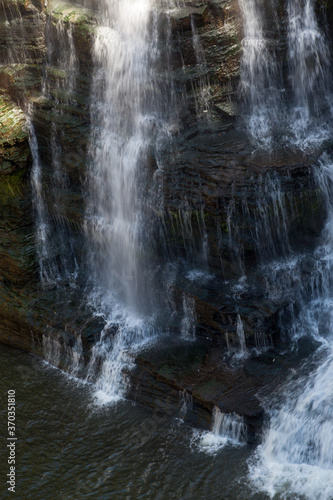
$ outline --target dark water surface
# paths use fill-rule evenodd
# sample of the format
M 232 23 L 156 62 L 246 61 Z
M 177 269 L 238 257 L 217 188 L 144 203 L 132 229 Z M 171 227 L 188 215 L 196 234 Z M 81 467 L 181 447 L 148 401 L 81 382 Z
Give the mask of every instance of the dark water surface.
M 1 498 L 13 497 L 25 499 L 80 499 L 88 498 L 107 499 L 111 498 L 128 499 L 230 499 L 267 498 L 261 494 L 253 494 L 248 485 L 248 469 L 246 461 L 255 450 L 248 445 L 236 446 L 228 445 L 214 453 L 209 448 L 204 450 L 200 433 L 186 426 L 179 420 L 155 414 L 129 402 L 122 402 L 115 406 L 98 406 L 94 401 L 92 388 L 73 379 L 29 355 L 0 345 L 1 422 Z M 8 472 L 6 440 L 7 436 L 7 392 L 10 388 L 16 390 L 16 424 L 17 428 L 16 459 L 16 494 L 7 491 L 6 476 Z

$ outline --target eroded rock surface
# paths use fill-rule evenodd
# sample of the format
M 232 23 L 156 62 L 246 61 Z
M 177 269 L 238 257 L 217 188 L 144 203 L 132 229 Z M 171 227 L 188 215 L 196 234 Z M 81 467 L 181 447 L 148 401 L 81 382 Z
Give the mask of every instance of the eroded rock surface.
M 187 1 L 180 7 L 158 5 L 154 14 L 160 35 L 160 80 L 173 94 L 168 102 L 174 113 L 168 132 L 169 141 L 160 149 L 158 158 L 151 152 L 149 169 L 152 187 L 162 187 L 163 197 L 151 197 L 147 216 L 155 229 L 155 253 L 152 257 L 156 265 L 177 262 L 177 272 L 170 288 L 168 327 L 179 333 L 183 329 L 195 330 L 199 343 L 186 349 L 186 361 L 182 367 L 182 347 L 163 347 L 137 359 L 138 368 L 133 374 L 132 397 L 153 407 L 165 391 L 175 408 L 179 403 L 179 390 L 191 392 L 195 409 L 189 422 L 208 428 L 214 404 L 226 413 L 235 411 L 246 417 L 251 433 L 259 426 L 263 414 L 255 392 L 283 378 L 283 370 L 271 370 L 275 354 L 269 355 L 263 363 L 270 367 L 262 382 L 260 369 L 252 376 L 249 371 L 250 360 L 241 368 L 229 368 L 218 353 L 239 347 L 239 327 L 243 331 L 248 347 L 278 347 L 281 340 L 279 319 L 293 304 L 297 310 L 296 283 L 271 294 L 269 261 L 295 252 L 303 255 L 299 275 L 305 284 L 314 266 L 311 253 L 320 236 L 326 216 L 325 204 L 314 174 L 322 150 L 308 154 L 285 148 L 276 148 L 269 153 L 258 151 L 248 137 L 241 119 L 242 107 L 238 91 L 240 71 L 242 24 L 238 3 L 234 0 Z M 43 337 L 53 337 L 69 348 L 78 336 L 82 335 L 85 361 L 89 359 L 91 347 L 98 338 L 103 326 L 85 303 L 87 279 L 85 265 L 84 223 L 91 108 L 90 96 L 93 71 L 93 46 L 95 30 L 102 14 L 94 1 L 87 7 L 61 2 L 49 3 L 3 0 L 0 12 L 0 206 L 0 292 L 1 342 L 44 356 Z M 52 237 L 47 265 L 57 269 L 64 279 L 47 287 L 41 288 L 35 241 L 35 217 L 31 179 L 32 157 L 29 145 L 29 116 L 37 138 L 39 160 L 42 166 L 45 203 Z M 282 42 L 280 56 L 286 67 L 285 48 Z M 67 276 L 78 275 L 75 288 Z

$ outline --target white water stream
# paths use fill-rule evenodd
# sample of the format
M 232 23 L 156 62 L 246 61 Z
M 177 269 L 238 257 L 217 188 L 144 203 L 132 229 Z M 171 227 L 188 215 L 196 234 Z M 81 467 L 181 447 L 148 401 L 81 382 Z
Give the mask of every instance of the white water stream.
M 250 477 L 254 490 L 266 494 L 271 498 L 332 500 L 333 496 L 333 291 L 332 283 L 333 263 L 333 160 L 325 153 L 321 158 L 317 170 L 317 182 L 326 200 L 328 212 L 328 220 L 322 236 L 322 241 L 315 253 L 316 262 L 310 278 L 312 291 L 310 301 L 302 291 L 297 258 L 292 256 L 289 264 L 286 253 L 285 262 L 278 264 L 279 272 L 290 269 L 288 281 L 295 280 L 300 283 L 299 302 L 302 306 L 301 314 L 295 316 L 293 325 L 289 332 L 295 340 L 307 334 L 322 344 L 314 356 L 303 368 L 303 372 L 285 384 L 268 410 L 270 418 L 263 441 L 250 461 Z M 257 146 L 271 149 L 274 131 L 274 119 L 278 119 L 280 129 L 287 128 L 289 137 L 284 139 L 285 144 L 303 150 L 310 150 L 322 146 L 325 140 L 332 136 L 331 81 L 331 59 L 328 43 L 316 17 L 314 0 L 287 0 L 287 39 L 289 111 L 283 114 L 278 112 L 279 100 L 276 90 L 279 84 L 279 72 L 267 39 L 264 34 L 265 12 L 256 0 L 239 0 L 244 20 L 244 30 L 241 89 L 248 110 L 247 127 Z M 276 292 L 280 294 L 285 284 L 275 283 Z
M 103 3 L 105 25 L 98 27 L 94 49 L 96 63 L 92 93 L 92 119 L 90 193 L 86 227 L 91 249 L 90 260 L 94 284 L 91 302 L 97 314 L 103 316 L 105 324 L 100 340 L 94 347 L 88 378 L 95 381 L 101 399 L 116 400 L 124 396 L 128 381 L 122 372 L 133 365 L 132 357 L 136 349 L 155 337 L 154 320 L 150 314 L 151 278 L 149 262 L 146 257 L 151 243 L 149 222 L 146 205 L 149 197 L 146 187 L 146 173 L 148 153 L 159 124 L 158 92 L 154 67 L 158 52 L 156 28 L 154 24 L 150 0 L 116 0 Z
M 123 372 L 132 368 L 135 352 L 157 336 L 153 315 L 147 314 L 145 305 L 149 304 L 150 266 L 144 256 L 149 250 L 149 225 L 145 168 L 148 151 L 160 120 L 154 65 L 158 54 L 156 33 L 153 27 L 150 0 L 115 0 L 104 4 L 104 26 L 100 26 L 96 37 L 94 52 L 96 63 L 92 93 L 94 98 L 92 116 L 90 195 L 87 211 L 86 229 L 91 249 L 90 258 L 94 287 L 90 302 L 97 315 L 104 319 L 105 325 L 100 338 L 93 349 L 87 379 L 96 383 L 97 394 L 102 401 L 117 401 L 126 395 L 127 379 Z M 284 498 L 302 498 L 330 500 L 333 496 L 333 463 L 331 450 L 333 445 L 333 372 L 333 293 L 331 283 L 332 269 L 333 215 L 332 192 L 333 164 L 328 156 L 322 156 L 319 179 L 327 192 L 329 216 L 321 247 L 317 250 L 318 270 L 324 270 L 327 279 L 320 279 L 312 300 L 306 307 L 295 326 L 295 337 L 301 336 L 303 331 L 311 334 L 322 343 L 315 368 L 309 368 L 296 384 L 291 382 L 284 387 L 285 394 L 270 411 L 270 420 L 264 440 L 252 462 L 250 476 L 254 487 L 273 497 L 277 494 Z M 327 139 L 329 129 L 323 116 L 330 112 L 329 101 L 316 97 L 329 94 L 329 54 L 323 33 L 319 29 L 314 13 L 313 2 L 290 0 L 288 4 L 288 47 L 293 104 L 287 120 L 293 135 L 292 145 L 305 149 Z M 244 20 L 244 31 L 241 93 L 246 101 L 248 130 L 258 145 L 269 149 L 277 126 L 286 121 L 281 104 L 280 72 L 275 57 L 275 50 L 266 39 L 264 14 L 258 0 L 239 0 Z M 243 422 L 236 416 L 225 416 L 216 408 L 212 432 L 207 440 L 241 443 L 245 431 Z M 192 303 L 184 300 L 183 336 L 193 338 L 195 316 Z M 33 179 L 38 204 L 40 189 L 40 172 L 36 145 L 32 136 L 32 149 L 35 155 Z M 236 327 L 241 353 L 246 353 L 244 329 L 239 315 Z M 39 227 L 43 230 L 43 206 L 39 203 Z M 281 202 L 279 197 L 274 207 L 279 215 Z M 76 352 L 77 367 L 82 355 L 79 348 Z M 321 327 L 323 315 L 326 319 L 324 332 Z
M 249 133 L 260 147 L 270 148 L 274 130 L 281 119 L 281 105 L 279 83 L 279 70 L 275 54 L 273 40 L 268 40 L 265 34 L 265 27 L 266 23 L 265 14 L 261 0 L 239 0 L 239 4 L 243 18 L 244 37 L 242 42 L 243 52 L 241 63 L 241 73 L 240 94 L 245 104 L 245 119 Z M 271 1 L 273 10 L 275 4 Z
M 315 4 L 313 0 L 298 1 L 294 0 L 288 0 L 288 56 L 291 86 L 292 90 L 292 104 L 290 114 L 290 131 L 292 135 L 292 143 L 303 149 L 319 145 L 330 136 L 331 129 L 329 125 L 332 111 L 331 76 L 331 63 L 329 47 L 325 36 L 318 23 L 315 13 Z
M 304 367 L 304 374 L 287 382 L 281 390 L 276 402 L 269 411 L 270 421 L 262 444 L 251 461 L 250 476 L 255 488 L 266 492 L 273 499 L 276 495 L 280 498 L 298 498 L 328 500 L 333 498 L 333 370 L 333 289 L 332 285 L 333 267 L 333 194 L 332 190 L 333 174 L 333 160 L 325 153 L 319 162 L 318 179 L 328 204 L 329 216 L 323 235 L 323 241 L 316 254 L 318 260 L 314 274 L 318 277 L 313 283 L 312 301 L 303 305 L 303 310 L 295 322 L 292 331 L 295 339 L 308 334 L 321 343 L 321 347 L 314 356 L 314 360 Z
M 243 41 L 243 54 L 241 62 L 241 71 L 240 94 L 245 106 L 245 120 L 248 131 L 257 147 L 271 149 L 276 141 L 280 141 L 284 144 L 304 150 L 318 147 L 331 136 L 332 124 L 332 112 L 331 63 L 329 46 L 323 29 L 319 24 L 315 11 L 315 2 L 311 0 L 286 0 L 287 16 L 287 49 L 288 73 L 282 78 L 284 62 L 277 58 L 277 49 L 282 50 L 280 38 L 276 39 L 272 34 L 272 29 L 278 33 L 279 28 L 275 1 L 266 2 L 264 9 L 261 0 L 238 0 L 243 17 L 244 36 Z

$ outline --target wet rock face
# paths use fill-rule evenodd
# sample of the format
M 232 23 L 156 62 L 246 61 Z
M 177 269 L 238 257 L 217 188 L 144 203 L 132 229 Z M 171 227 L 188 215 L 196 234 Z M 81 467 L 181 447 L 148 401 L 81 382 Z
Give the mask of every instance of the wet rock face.
M 187 127 L 193 125 L 193 121 L 205 119 L 209 116 L 215 120 L 227 118 L 233 118 L 238 114 L 237 97 L 237 90 L 239 78 L 241 47 L 241 23 L 238 5 L 236 1 L 221 1 L 206 2 L 184 2 L 186 6 L 166 12 L 171 22 L 172 40 L 172 65 L 174 72 L 173 76 L 177 91 L 186 93 L 186 107 L 183 117 Z
M 92 2 L 91 9 L 69 4 L 26 2 L 8 0 L 3 2 L 0 17 L 0 53 L 4 63 L 0 69 L 0 85 L 3 95 L 3 102 L 8 108 L 3 112 L 8 121 L 3 123 L 1 149 L 2 167 L 1 174 L 11 181 L 3 185 L 1 198 L 4 205 L 10 207 L 11 215 L 4 211 L 3 227 L 8 227 L 8 217 L 16 227 L 22 228 L 21 243 L 12 244 L 10 266 L 4 250 L 3 267 L 8 283 L 26 283 L 22 290 L 18 286 L 15 293 L 36 293 L 35 300 L 44 293 L 38 290 L 38 260 L 34 246 L 34 213 L 30 180 L 31 161 L 24 113 L 29 113 L 37 137 L 39 159 L 42 166 L 44 196 L 50 225 L 54 235 L 49 265 L 61 265 L 62 260 L 74 252 L 72 260 L 81 261 L 84 206 L 82 186 L 86 181 L 87 151 L 90 129 L 90 91 L 93 68 L 93 46 L 97 9 Z M 165 46 L 163 36 L 169 37 L 171 71 L 177 104 L 181 109 L 181 131 L 206 121 L 206 111 L 212 114 L 218 122 L 223 115 L 229 124 L 230 114 L 222 109 L 228 102 L 232 109 L 231 91 L 235 97 L 239 67 L 239 21 L 236 2 L 208 2 L 194 2 L 181 8 L 159 11 L 161 30 L 161 47 Z M 39 314 L 44 318 L 43 308 L 34 307 L 39 313 L 33 313 L 29 328 L 34 329 L 33 322 L 43 324 L 43 319 L 35 321 Z M 182 132 L 177 137 L 177 143 L 188 141 L 187 135 Z M 12 126 L 15 112 L 19 117 L 17 128 Z M 7 289 L 4 289 L 5 304 L 10 307 Z M 11 336 L 11 343 L 20 347 L 22 338 L 15 343 L 15 336 Z M 183 199 L 191 197 L 190 193 L 181 195 Z M 211 95 L 202 97 L 202 89 Z M 3 240 L 8 241 L 9 235 L 4 233 Z M 63 240 L 70 240 L 70 245 L 63 244 Z M 8 139 L 8 128 L 13 137 Z M 21 193 L 24 200 L 17 200 Z M 10 117 L 9 108 L 14 114 Z M 47 300 L 51 307 L 52 299 Z
M 202 266 L 215 276 L 214 280 L 190 280 L 182 270 L 173 286 L 180 317 L 184 295 L 195 301 L 197 333 L 222 341 L 235 331 L 237 313 L 241 314 L 250 343 L 256 329 L 270 331 L 278 313 L 286 305 L 284 300 L 268 304 L 258 267 L 265 259 L 283 255 L 288 248 L 299 250 L 314 245 L 320 233 L 325 210 L 312 173 L 313 157 L 309 158 L 296 152 L 277 151 L 269 155 L 255 151 L 241 126 L 238 90 L 241 52 L 242 26 L 238 3 L 234 0 L 183 2 L 182 7 L 160 6 L 157 17 L 160 28 L 160 60 L 168 62 L 176 116 L 171 141 L 160 154 L 163 166 L 158 182 L 163 183 L 164 198 L 162 208 L 152 202 L 153 219 L 157 228 L 156 237 L 157 258 L 161 261 L 184 259 L 193 267 Z M 24 3 L 7 0 L 3 5 L 0 20 L 0 34 L 2 55 L 5 62 L 0 71 L 0 83 L 3 93 L 27 113 L 29 109 L 38 140 L 40 162 L 42 166 L 46 205 L 54 235 L 52 260 L 56 263 L 72 252 L 76 260 L 81 262 L 84 209 L 83 185 L 86 181 L 87 151 L 90 129 L 90 90 L 91 86 L 94 31 L 96 24 L 96 7 L 91 3 L 91 9 L 69 4 Z M 25 202 L 28 208 L 29 265 L 35 280 L 38 272 L 33 246 L 34 234 L 29 175 L 31 158 L 28 152 L 27 133 L 11 128 L 14 138 L 10 149 L 3 127 L 2 173 L 15 178 L 29 195 Z M 223 283 L 240 279 L 246 270 L 249 276 L 251 292 L 245 292 L 235 308 L 233 295 Z M 152 151 L 151 168 L 153 176 L 156 162 Z M 24 261 L 18 250 L 17 258 L 21 266 Z M 61 244 L 60 240 L 70 240 L 70 246 Z M 25 123 L 21 112 L 20 123 Z
M 262 272 L 262 267 L 270 260 L 294 251 L 308 253 L 317 244 L 325 219 L 325 205 L 316 182 L 313 168 L 321 152 L 310 155 L 278 149 L 271 153 L 257 151 L 246 135 L 241 119 L 242 108 L 238 93 L 242 31 L 240 11 L 236 0 L 195 0 L 166 10 L 165 1 L 154 15 L 160 34 L 160 70 L 161 88 L 171 89 L 169 142 L 158 153 L 151 151 L 149 166 L 152 189 L 163 186 L 163 203 L 152 196 L 147 206 L 155 232 L 155 265 L 177 262 L 177 271 L 170 290 L 175 330 L 195 330 L 197 336 L 224 349 L 238 347 L 240 322 L 248 347 L 279 345 L 278 318 L 293 301 L 293 292 L 269 294 L 269 271 Z M 86 278 L 84 266 L 84 220 L 91 105 L 90 98 L 93 68 L 93 45 L 98 5 L 92 1 L 89 9 L 70 4 L 26 2 L 7 0 L 0 5 L 0 58 L 3 62 L 0 71 L 0 206 L 0 315 L 2 326 L 0 340 L 43 356 L 43 335 L 47 333 L 61 340 L 62 345 L 71 345 L 75 336 L 82 334 L 86 359 L 102 328 L 98 321 L 93 320 L 84 302 Z M 79 265 L 79 286 L 72 290 L 67 282 L 59 292 L 56 287 L 42 290 L 39 284 L 30 175 L 32 161 L 24 112 L 29 113 L 36 132 L 43 175 L 44 197 L 53 238 L 49 265 L 62 266 L 64 261 Z M 157 392 L 162 392 L 166 384 L 176 402 L 179 390 L 191 390 L 197 406 L 196 426 L 210 418 L 213 404 L 218 402 L 213 384 L 204 391 L 199 388 L 208 382 L 215 357 L 209 354 L 209 360 L 199 362 L 205 374 L 194 383 L 196 362 L 174 382 L 165 384 L 167 376 L 156 359 L 138 359 L 140 370 L 134 376 L 143 387 L 158 382 Z M 260 421 L 261 412 L 253 395 L 257 379 L 249 389 L 242 371 L 242 388 L 251 393 L 252 417 L 245 408 L 243 414 Z M 221 367 L 219 377 L 227 380 L 230 388 L 236 380 Z M 300 276 L 306 280 L 312 269 L 305 261 Z M 238 403 L 220 408 L 233 412 Z M 169 64 L 166 84 L 165 60 Z M 282 43 L 280 58 L 284 58 L 285 50 Z M 140 399 L 148 402 L 148 394 Z M 281 5 L 279 15 L 285 15 Z
M 25 285 L 34 276 L 33 267 L 33 223 L 32 218 L 29 179 L 31 160 L 25 116 L 21 110 L 8 96 L 0 95 L 0 125 L 1 129 L 0 148 L 1 161 L 0 170 L 0 193 L 1 215 L 0 225 L 2 254 L 0 268 L 0 272 L 2 283 L 13 283 L 17 285 Z
M 50 265 L 62 265 L 62 258 L 73 259 L 73 252 L 82 253 L 81 223 L 83 214 L 83 203 L 81 185 L 85 178 L 86 164 L 86 153 L 89 131 L 89 95 L 92 69 L 93 17 L 89 10 L 67 4 L 54 7 L 49 3 L 47 10 L 41 2 L 25 2 L 9 0 L 2 2 L 0 12 L 0 51 L 2 64 L 0 70 L 0 105 L 1 109 L 0 128 L 0 201 L 1 209 L 0 232 L 0 294 L 1 340 L 11 345 L 43 355 L 43 336 L 50 327 L 57 336 L 63 331 L 59 316 L 53 312 L 62 309 L 70 324 L 75 324 L 78 314 L 86 324 L 85 314 L 79 311 L 80 301 L 77 296 L 71 301 L 70 294 L 58 294 L 56 290 L 42 290 L 39 281 L 39 267 L 35 241 L 35 222 L 36 216 L 31 179 L 32 156 L 29 145 L 27 115 L 29 115 L 37 137 L 39 149 L 39 159 L 42 166 L 42 180 L 50 223 L 54 237 L 52 242 L 53 250 Z M 54 172 L 61 165 L 62 174 L 56 180 Z M 75 52 L 75 63 L 70 65 L 70 57 Z M 67 244 L 62 244 L 61 239 L 68 240 Z

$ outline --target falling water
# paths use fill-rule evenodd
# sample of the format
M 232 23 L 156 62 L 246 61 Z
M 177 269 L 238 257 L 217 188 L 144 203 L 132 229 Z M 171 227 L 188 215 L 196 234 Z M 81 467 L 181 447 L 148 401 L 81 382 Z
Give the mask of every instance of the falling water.
M 239 314 L 237 314 L 236 331 L 239 344 L 239 348 L 240 354 L 241 356 L 245 356 L 247 351 L 246 347 L 246 343 L 244 329 L 243 323 L 241 318 Z
M 145 164 L 154 117 L 150 115 L 147 108 L 154 100 L 154 80 L 151 67 L 151 56 L 149 24 L 150 0 L 114 2 L 110 5 L 105 4 L 106 14 L 109 24 L 98 29 L 94 51 L 97 62 L 93 87 L 93 121 L 94 129 L 91 145 L 92 166 L 91 177 L 91 187 L 92 191 L 89 224 L 95 254 L 94 263 L 97 279 L 103 281 L 107 289 L 115 291 L 114 295 L 133 311 L 138 308 L 139 294 L 143 293 L 141 268 L 144 246 L 148 238 L 144 224 L 144 176 Z
M 45 75 L 43 81 L 43 93 L 68 102 L 74 98 L 75 85 L 78 72 L 78 60 L 74 43 L 73 28 L 73 24 L 69 22 L 65 23 L 61 18 L 56 21 L 52 18 L 48 18 L 46 26 L 47 54 L 47 63 L 45 67 Z M 55 66 L 57 70 L 55 74 L 54 70 Z
M 192 410 L 193 406 L 193 397 L 191 393 L 184 389 L 185 390 L 179 391 L 180 408 L 178 416 L 178 418 L 184 421 L 185 417 L 187 416 L 188 412 Z
M 54 335 L 54 332 L 50 332 L 43 335 L 43 350 L 45 361 L 53 366 L 64 370 L 73 377 L 77 378 L 81 376 L 84 370 L 83 352 L 83 348 L 81 336 L 77 335 L 73 340 L 72 345 L 67 345 L 64 341 L 60 341 L 60 338 Z
M 39 265 L 41 284 L 45 287 L 51 286 L 64 280 L 74 286 L 78 268 L 73 249 L 73 239 L 68 233 L 68 228 L 66 224 L 68 215 L 63 197 L 68 187 L 68 180 L 64 169 L 65 159 L 65 154 L 61 145 L 64 141 L 62 139 L 65 133 L 62 126 L 63 120 L 58 117 L 64 113 L 64 106 L 74 102 L 74 95 L 78 64 L 74 44 L 72 23 L 64 23 L 60 19 L 53 27 L 51 15 L 46 24 L 47 57 L 43 72 L 42 91 L 43 98 L 49 101 L 55 120 L 50 123 L 50 143 L 48 149 L 50 155 L 51 173 L 47 168 L 47 162 L 41 160 L 38 143 L 33 124 L 35 116 L 38 111 L 30 104 L 27 109 L 30 134 L 30 148 L 32 153 L 33 163 L 31 178 L 35 215 L 35 230 L 37 254 Z
M 323 235 L 323 242 L 316 252 L 318 260 L 315 272 L 319 278 L 317 287 L 313 287 L 313 296 L 311 302 L 306 304 L 292 331 L 296 338 L 308 334 L 321 343 L 321 347 L 311 360 L 304 366 L 305 373 L 296 380 L 289 381 L 283 388 L 283 394 L 270 411 L 270 423 L 263 442 L 250 466 L 251 477 L 255 487 L 266 492 L 272 497 L 276 494 L 285 495 L 286 491 L 298 498 L 329 500 L 333 497 L 333 460 L 332 456 L 333 436 L 333 408 L 332 404 L 333 396 L 333 285 L 332 281 L 333 271 L 333 194 L 332 190 L 333 170 L 333 161 L 324 153 L 319 163 L 318 180 L 326 194 L 329 216 Z M 318 368 L 313 368 L 314 363 Z
M 280 119 L 282 102 L 280 98 L 281 90 L 279 71 L 274 48 L 274 40 L 269 40 L 265 34 L 265 11 L 261 0 L 238 0 L 243 18 L 244 38 L 242 42 L 243 52 L 241 63 L 241 71 L 240 94 L 245 104 L 245 118 L 249 132 L 258 145 L 269 149 L 272 144 L 272 135 Z M 270 8 L 274 10 L 274 2 L 269 2 Z
M 183 339 L 190 340 L 195 340 L 196 325 L 195 306 L 195 300 L 183 293 L 183 317 L 181 323 L 181 335 Z
M 313 0 L 288 0 L 288 55 L 290 78 L 292 88 L 291 119 L 290 130 L 293 136 L 293 142 L 302 149 L 319 145 L 330 136 L 330 129 L 328 125 L 331 120 L 331 67 L 329 47 L 324 34 L 318 24 L 315 12 L 315 4 Z
M 271 293 L 283 295 L 288 289 L 299 290 L 293 298 L 302 312 L 293 316 L 293 324 L 288 333 L 295 341 L 306 334 L 321 343 L 321 347 L 304 367 L 297 379 L 292 378 L 280 391 L 269 411 L 270 421 L 262 443 L 250 463 L 250 477 L 255 489 L 268 494 L 270 498 L 296 498 L 330 500 L 333 496 L 333 462 L 332 458 L 333 430 L 332 422 L 333 412 L 332 400 L 333 396 L 332 374 L 333 356 L 333 246 L 333 193 L 332 189 L 333 162 L 325 153 L 320 159 L 317 174 L 317 182 L 326 200 L 329 215 L 322 237 L 322 242 L 315 251 L 315 259 L 306 286 L 302 282 L 301 266 L 305 259 L 302 255 L 288 257 L 290 250 L 284 227 L 284 218 L 279 225 L 283 232 L 280 237 L 286 241 L 283 260 L 270 263 L 272 274 L 268 279 L 272 284 Z M 285 86 L 290 94 L 288 98 L 290 112 L 278 113 L 277 106 L 280 101 L 275 87 L 279 81 L 277 65 L 264 34 L 264 11 L 259 9 L 259 3 L 254 1 L 239 1 L 244 19 L 245 38 L 242 64 L 241 91 L 249 110 L 248 125 L 249 132 L 259 146 L 269 148 L 274 130 L 271 116 L 277 117 L 279 129 L 287 126 L 289 137 L 285 139 L 285 143 L 304 150 L 321 146 L 331 135 L 332 126 L 331 93 L 331 65 L 328 44 L 316 18 L 314 0 L 288 0 L 287 7 L 288 82 Z M 277 212 L 284 213 L 282 199 L 277 199 Z M 267 98 L 264 92 L 271 88 L 271 97 Z
M 126 394 L 127 380 L 123 370 L 133 367 L 133 353 L 157 334 L 150 304 L 154 291 L 151 282 L 152 275 L 146 255 L 150 250 L 151 240 L 148 210 L 149 195 L 146 184 L 148 156 L 159 129 L 158 87 L 155 80 L 154 64 L 158 53 L 156 29 L 151 10 L 151 0 L 116 0 L 110 4 L 106 2 L 104 6 L 106 24 L 98 28 L 95 41 L 94 52 L 96 63 L 93 85 L 92 123 L 93 127 L 91 142 L 90 200 L 87 213 L 87 232 L 92 251 L 90 260 L 94 282 L 91 302 L 95 311 L 105 319 L 105 326 L 100 339 L 93 349 L 88 378 L 95 381 L 99 396 L 107 400 L 117 400 Z
M 48 216 L 47 209 L 45 204 L 42 186 L 42 172 L 37 139 L 34 127 L 30 119 L 28 120 L 29 132 L 29 144 L 33 161 L 31 175 L 31 179 L 33 199 L 33 203 L 35 214 L 35 234 L 37 255 L 39 266 L 40 279 L 42 283 L 46 283 L 50 281 L 50 278 L 46 263 L 49 255 L 49 235 L 50 229 L 48 221 Z
M 329 46 L 324 32 L 320 27 L 315 11 L 315 2 L 311 0 L 287 0 L 287 49 L 288 71 L 282 80 L 282 61 L 278 61 L 276 54 L 276 47 L 283 51 L 282 39 L 269 38 L 269 23 L 273 23 L 275 32 L 279 33 L 275 4 L 273 0 L 264 8 L 259 0 L 239 0 L 244 26 L 243 53 L 241 64 L 241 79 L 239 91 L 245 106 L 245 118 L 248 130 L 256 145 L 268 149 L 272 148 L 273 142 L 282 139 L 284 143 L 304 150 L 319 146 L 330 137 L 332 126 L 332 102 L 331 67 Z M 285 111 L 287 100 L 289 104 L 289 112 Z M 287 136 L 284 130 L 288 130 Z
M 213 410 L 213 415 L 212 428 L 211 432 L 205 433 L 202 434 L 200 442 L 200 448 L 210 453 L 214 453 L 228 444 L 231 444 L 235 446 L 243 444 L 246 442 L 247 434 L 247 428 L 242 417 L 235 414 L 226 414 L 221 412 L 219 408 L 215 406 Z

